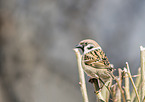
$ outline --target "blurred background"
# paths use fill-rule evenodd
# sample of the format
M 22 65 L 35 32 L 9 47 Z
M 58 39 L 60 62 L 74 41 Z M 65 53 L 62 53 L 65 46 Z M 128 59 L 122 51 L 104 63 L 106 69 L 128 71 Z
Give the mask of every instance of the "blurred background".
M 129 62 L 132 74 L 136 74 L 137 70 L 140 65 L 140 53 L 139 46 L 141 45 L 145 46 L 145 1 L 143 0 L 137 1 L 139 0 L 0 0 L 0 70 L 0 102 L 82 102 L 82 97 L 79 86 L 79 81 L 76 57 L 73 49 L 80 41 L 84 39 L 89 38 L 96 40 L 101 46 L 106 53 L 111 63 L 114 64 L 115 68 L 122 68 L 125 66 L 125 62 L 128 61 Z M 95 102 L 95 96 L 93 86 L 87 82 L 88 93 L 90 102 Z M 88 80 L 88 77 L 85 79 Z

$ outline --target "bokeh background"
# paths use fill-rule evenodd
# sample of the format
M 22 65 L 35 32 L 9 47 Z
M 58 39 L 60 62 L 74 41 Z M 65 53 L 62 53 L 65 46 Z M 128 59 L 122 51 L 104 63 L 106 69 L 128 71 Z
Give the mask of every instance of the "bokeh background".
M 75 53 L 74 53 L 73 49 L 77 43 L 82 40 L 88 38 L 94 39 L 101 45 L 103 49 L 106 53 L 111 63 L 114 64 L 115 68 L 122 68 L 125 66 L 125 62 L 128 61 L 129 62 L 132 74 L 136 74 L 137 70 L 140 65 L 140 55 L 139 46 L 141 45 L 145 46 L 145 0 L 0 0 L 0 69 L 0 102 L 82 102 L 82 98 L 79 86 L 79 81 L 78 72 Z M 95 102 L 95 96 L 93 86 L 89 83 L 87 83 L 88 92 L 90 102 Z

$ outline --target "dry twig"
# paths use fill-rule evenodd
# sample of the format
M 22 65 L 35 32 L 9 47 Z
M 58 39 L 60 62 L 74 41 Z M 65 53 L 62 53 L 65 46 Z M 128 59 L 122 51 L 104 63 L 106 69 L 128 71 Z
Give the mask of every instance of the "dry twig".
M 140 102 L 139 93 L 138 95 L 137 89 L 131 76 L 130 68 L 129 67 L 128 62 L 126 62 L 127 72 L 126 72 L 129 76 L 132 84 L 137 97 L 138 102 Z
M 74 49 L 77 59 L 78 65 L 79 75 L 80 81 L 80 85 L 83 98 L 84 102 L 89 102 L 87 92 L 85 80 L 84 72 L 81 65 L 81 55 L 78 49 Z

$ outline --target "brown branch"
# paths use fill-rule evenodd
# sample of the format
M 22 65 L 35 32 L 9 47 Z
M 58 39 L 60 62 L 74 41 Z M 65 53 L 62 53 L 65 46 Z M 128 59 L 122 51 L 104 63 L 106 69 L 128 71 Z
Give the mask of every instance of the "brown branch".
M 141 70 L 141 68 L 139 68 L 138 71 L 138 77 L 136 78 L 135 85 L 137 88 L 139 93 L 139 91 L 140 87 L 139 89 L 141 78 L 141 74 L 140 76 Z M 132 90 L 131 95 L 131 102 L 134 102 L 134 100 L 136 96 L 135 92 L 136 91 Z
M 80 85 L 83 98 L 83 101 L 85 102 L 89 102 L 87 92 L 85 80 L 84 72 L 81 65 L 81 55 L 78 49 L 73 49 L 75 52 L 77 58 L 78 68 L 80 81 Z
M 129 77 L 127 73 L 125 73 L 125 89 L 124 87 L 126 94 L 126 99 L 127 101 L 131 101 L 130 96 L 129 81 Z M 127 71 L 126 67 L 125 69 L 124 67 L 124 72 L 126 70 Z
M 120 80 L 116 79 L 118 78 L 113 75 L 114 78 L 117 83 L 118 87 L 120 90 L 123 100 L 123 102 L 126 102 L 124 92 L 120 84 Z
M 140 102 L 139 93 L 138 95 L 137 89 L 131 76 L 131 74 L 128 62 L 126 62 L 127 72 L 126 72 L 129 76 L 132 84 L 133 86 L 133 88 L 136 94 L 138 101 L 139 102 Z
M 141 99 L 142 101 L 145 96 L 145 47 L 144 49 L 141 45 L 140 47 L 140 58 L 141 64 L 140 62 L 141 66 L 141 79 L 142 83 L 141 88 Z

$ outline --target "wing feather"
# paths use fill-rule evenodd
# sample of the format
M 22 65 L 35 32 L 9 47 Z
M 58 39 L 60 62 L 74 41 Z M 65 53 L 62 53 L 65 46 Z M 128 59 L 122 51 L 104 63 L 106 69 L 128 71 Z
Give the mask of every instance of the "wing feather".
M 95 68 L 103 68 L 110 67 L 110 62 L 109 62 L 107 57 L 104 52 L 100 49 L 96 49 L 94 50 L 93 50 L 89 52 L 84 55 L 84 63 L 87 65 L 89 65 Z

